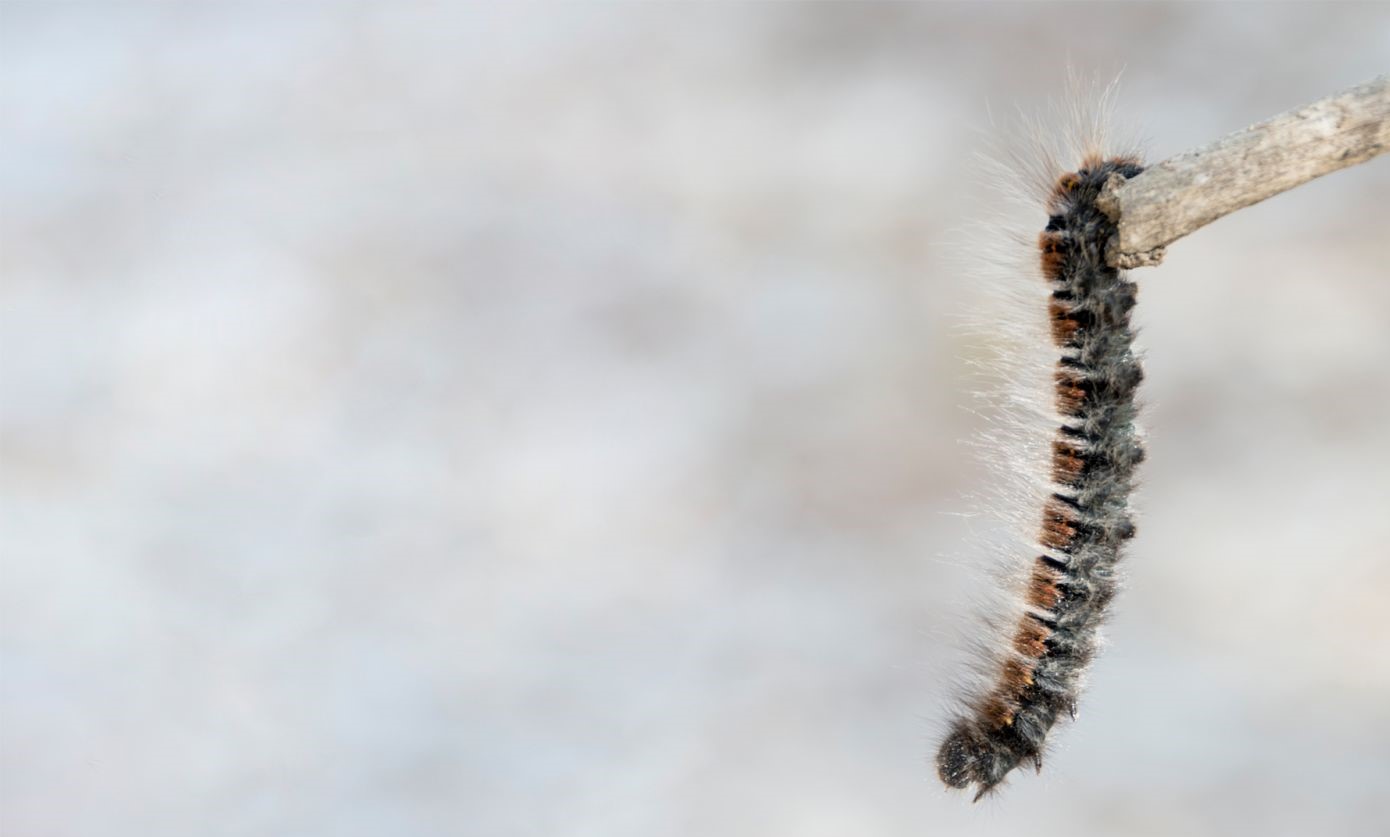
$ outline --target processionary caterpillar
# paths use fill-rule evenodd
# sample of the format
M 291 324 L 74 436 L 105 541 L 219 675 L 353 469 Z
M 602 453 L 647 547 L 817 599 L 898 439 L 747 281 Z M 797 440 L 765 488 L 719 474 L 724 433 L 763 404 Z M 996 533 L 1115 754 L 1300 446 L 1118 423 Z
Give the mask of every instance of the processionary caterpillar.
M 1035 440 L 1050 447 L 1049 485 L 1038 514 L 1034 557 L 1026 572 L 1017 609 L 1005 620 L 1007 635 L 991 665 L 990 679 L 953 723 L 935 759 L 942 782 L 953 788 L 977 787 L 976 799 L 991 791 L 1021 762 L 1040 767 L 1048 733 L 1063 715 L 1074 717 L 1082 676 L 1097 650 L 1100 626 L 1117 588 L 1116 567 L 1125 544 L 1136 533 L 1129 507 L 1135 469 L 1144 457 L 1136 426 L 1135 394 L 1143 373 L 1134 351 L 1130 317 L 1137 289 L 1123 272 L 1107 265 L 1103 252 L 1116 227 L 1095 202 L 1111 175 L 1133 177 L 1143 170 L 1136 157 L 1104 155 L 1093 146 L 1083 152 L 1076 171 L 1052 174 L 1044 201 L 1048 218 L 1036 240 L 1035 279 L 1051 295 L 1036 297 L 1045 308 L 1056 359 L 1053 375 L 1055 424 L 1050 439 Z
M 1009 275 L 1020 280 L 1026 349 L 1005 368 L 1022 395 L 1008 399 L 1010 436 L 991 449 L 1024 501 L 1007 507 L 1027 514 L 1023 536 L 1028 545 L 1015 603 L 988 645 L 985 680 L 953 722 L 936 756 L 939 775 L 949 788 L 976 787 L 975 800 L 994 789 L 1021 762 L 1040 767 L 1048 734 L 1063 714 L 1074 717 L 1083 674 L 1098 648 L 1100 626 L 1117 589 L 1116 569 L 1125 545 L 1135 534 L 1129 503 L 1143 450 L 1136 424 L 1135 394 L 1142 377 L 1130 323 L 1137 288 L 1119 268 L 1158 264 L 1165 246 L 1223 216 L 1331 172 L 1372 159 L 1390 149 L 1390 77 L 1381 76 L 1143 169 L 1135 155 L 1102 152 L 1103 125 L 1113 87 L 1093 101 L 1098 107 L 1070 111 L 1076 131 L 1065 161 L 1080 161 L 1075 171 L 1066 171 L 1051 148 L 1052 133 L 1032 130 L 1033 147 L 1045 149 L 1039 159 L 1017 155 L 999 170 L 1010 186 L 1021 170 L 1037 189 L 1027 206 L 1047 209 L 1044 231 L 1024 236 L 1027 260 Z M 1029 435 L 1031 419 L 1041 413 L 1047 421 L 1035 439 Z

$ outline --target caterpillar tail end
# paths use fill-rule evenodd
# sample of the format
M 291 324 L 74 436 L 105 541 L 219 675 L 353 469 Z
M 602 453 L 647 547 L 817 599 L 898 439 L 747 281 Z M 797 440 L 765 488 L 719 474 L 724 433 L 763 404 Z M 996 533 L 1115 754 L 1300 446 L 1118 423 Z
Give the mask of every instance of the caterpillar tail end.
M 947 788 L 964 789 L 976 784 L 979 788 L 971 802 L 977 802 L 992 791 L 1015 765 L 1017 761 L 991 744 L 990 739 L 966 721 L 959 722 L 942 743 L 936 758 L 938 775 Z

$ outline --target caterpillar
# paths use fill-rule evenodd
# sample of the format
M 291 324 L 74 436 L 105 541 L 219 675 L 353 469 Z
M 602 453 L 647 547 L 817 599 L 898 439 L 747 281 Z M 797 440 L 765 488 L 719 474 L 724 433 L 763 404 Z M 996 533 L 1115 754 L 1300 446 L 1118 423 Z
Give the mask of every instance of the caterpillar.
M 1079 167 L 1060 173 L 1052 155 L 1022 166 L 1041 182 L 1032 199 L 1046 211 L 1045 226 L 1036 236 L 1027 278 L 1044 291 L 1024 297 L 1045 309 L 1044 340 L 1051 340 L 1049 431 L 1032 442 L 1046 448 L 1046 467 L 1033 517 L 1035 529 L 1014 607 L 1004 620 L 982 685 L 953 720 L 935 758 L 939 777 L 948 788 L 976 787 L 975 801 L 994 790 L 1020 764 L 1031 763 L 1039 772 L 1049 733 L 1062 717 L 1075 718 L 1082 678 L 1098 648 L 1100 626 L 1117 589 L 1116 567 L 1135 529 L 1129 505 L 1136 469 L 1145 455 L 1136 422 L 1136 391 L 1144 375 L 1133 345 L 1131 313 L 1136 301 L 1136 285 L 1105 261 L 1105 248 L 1116 227 L 1095 202 L 1111 176 L 1132 177 L 1143 171 L 1137 155 L 1105 155 L 1094 140 L 1078 141 Z M 1094 120 L 1085 129 L 1100 128 Z

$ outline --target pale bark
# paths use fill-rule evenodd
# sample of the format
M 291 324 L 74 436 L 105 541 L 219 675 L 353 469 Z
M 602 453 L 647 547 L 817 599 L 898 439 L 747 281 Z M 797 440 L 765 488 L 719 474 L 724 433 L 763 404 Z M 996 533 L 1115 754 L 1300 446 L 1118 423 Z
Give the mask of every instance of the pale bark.
M 1097 203 L 1118 225 L 1118 231 L 1107 246 L 1107 260 L 1114 266 L 1125 268 L 1156 264 L 1162 259 L 1164 246 L 1226 215 L 1318 177 L 1370 159 L 1390 149 L 1390 76 L 1381 76 L 1353 88 L 1233 133 L 1207 146 L 1172 157 L 1127 180 L 1114 175 Z

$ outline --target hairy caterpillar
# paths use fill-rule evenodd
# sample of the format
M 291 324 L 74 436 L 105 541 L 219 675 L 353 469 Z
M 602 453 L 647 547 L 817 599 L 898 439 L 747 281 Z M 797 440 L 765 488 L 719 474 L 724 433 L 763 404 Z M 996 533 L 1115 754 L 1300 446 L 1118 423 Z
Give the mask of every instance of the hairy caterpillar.
M 1108 156 L 1099 150 L 1100 119 L 1082 119 L 1077 122 L 1094 135 L 1077 141 L 1077 170 L 1063 173 L 1050 156 L 1023 166 L 1039 183 L 1033 199 L 1047 214 L 1044 228 L 1034 241 L 1028 278 L 1041 292 L 1024 296 L 1046 320 L 1043 339 L 1051 342 L 1049 429 L 1026 443 L 1046 447 L 1047 463 L 1032 515 L 1035 537 L 1014 609 L 1006 618 L 982 688 L 968 700 L 940 746 L 935 763 L 941 780 L 951 788 L 977 787 L 976 800 L 992 790 L 1021 762 L 1040 768 L 1048 733 L 1063 714 L 1074 718 L 1081 679 L 1097 648 L 1100 625 L 1117 588 L 1116 569 L 1124 545 L 1136 533 L 1129 509 L 1134 473 L 1144 454 L 1135 424 L 1135 393 L 1142 377 L 1129 322 L 1137 287 L 1104 260 L 1104 250 L 1116 227 L 1095 203 L 1110 176 L 1133 177 L 1143 170 L 1135 155 Z M 1108 95 L 1099 102 L 1102 114 Z

